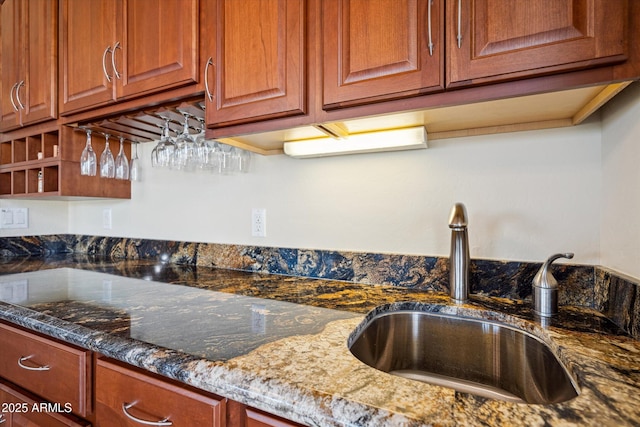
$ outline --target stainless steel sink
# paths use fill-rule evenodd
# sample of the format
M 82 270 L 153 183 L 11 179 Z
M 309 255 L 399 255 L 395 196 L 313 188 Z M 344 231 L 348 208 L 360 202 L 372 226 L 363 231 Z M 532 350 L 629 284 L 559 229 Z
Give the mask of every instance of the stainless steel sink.
M 354 356 L 369 366 L 388 373 L 490 398 L 522 403 L 537 404 L 559 403 L 576 397 L 579 393 L 577 384 L 567 369 L 541 340 L 522 330 L 498 322 L 417 311 L 392 311 L 373 316 L 353 332 L 348 341 L 349 348 Z

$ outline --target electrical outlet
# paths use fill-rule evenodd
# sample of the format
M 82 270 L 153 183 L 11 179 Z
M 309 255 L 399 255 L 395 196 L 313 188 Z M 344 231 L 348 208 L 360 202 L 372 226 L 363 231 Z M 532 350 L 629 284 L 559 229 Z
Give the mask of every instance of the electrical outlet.
M 262 208 L 252 208 L 252 237 L 266 237 L 266 209 Z
M 112 209 L 110 208 L 105 208 L 107 209 L 103 209 L 103 228 L 106 229 L 112 229 Z

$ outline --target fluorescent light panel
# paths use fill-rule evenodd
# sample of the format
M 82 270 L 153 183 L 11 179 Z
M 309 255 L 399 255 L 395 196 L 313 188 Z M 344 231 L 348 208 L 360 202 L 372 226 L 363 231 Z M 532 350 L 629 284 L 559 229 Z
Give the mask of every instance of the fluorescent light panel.
M 292 157 L 299 158 L 308 158 L 350 154 L 421 149 L 427 148 L 427 133 L 424 125 L 415 127 L 363 133 L 350 135 L 342 139 L 324 138 L 284 142 L 284 153 Z

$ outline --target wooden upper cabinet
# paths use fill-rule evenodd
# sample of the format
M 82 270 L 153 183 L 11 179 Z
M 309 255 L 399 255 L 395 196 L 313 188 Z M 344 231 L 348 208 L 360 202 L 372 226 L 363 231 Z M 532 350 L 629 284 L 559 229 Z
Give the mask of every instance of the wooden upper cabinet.
M 323 67 L 324 74 L 323 103 L 325 109 L 329 109 L 418 95 L 444 89 L 443 69 L 444 11 L 442 0 L 324 0 L 322 7 Z
M 117 5 L 116 0 L 61 0 L 60 13 L 61 17 L 60 34 L 61 53 L 60 58 L 60 73 L 61 113 L 80 110 L 109 103 L 115 99 L 115 87 L 113 81 L 114 77 L 111 63 L 114 44 L 117 38 L 116 31 L 116 23 Z
M 21 10 L 22 0 L 6 0 L 2 5 L 0 9 L 0 37 L 1 49 L 0 102 L 1 113 L 0 122 L 0 127 L 4 130 L 19 126 L 20 113 L 15 96 L 15 90 L 21 79 L 22 60 L 24 56 L 22 52 L 21 22 L 22 18 Z
M 207 125 L 213 128 L 227 125 L 253 122 L 267 119 L 305 114 L 306 108 L 305 14 L 305 1 L 299 0 L 215 0 L 215 23 L 208 33 L 211 38 L 209 52 L 205 54 L 207 63 L 205 79 L 207 83 L 206 104 Z
M 199 19 L 198 0 L 122 0 L 121 17 L 118 21 L 118 39 L 114 41 L 115 74 L 117 70 L 117 94 L 118 98 L 148 93 L 184 85 L 198 83 L 198 49 Z
M 198 82 L 199 37 L 199 0 L 62 0 L 61 42 L 62 50 L 60 65 L 62 96 L 62 113 L 71 113 L 108 104 L 118 100 L 136 97 Z
M 447 87 L 498 81 L 571 70 L 624 61 L 628 52 L 626 47 L 628 0 L 509 0 L 447 0 Z
M 27 47 L 26 52 L 27 56 L 26 75 L 26 113 L 23 120 L 24 125 L 57 118 L 57 62 L 58 40 L 57 36 L 58 20 L 57 2 L 49 0 L 25 0 L 27 21 L 26 29 L 27 33 Z
M 57 118 L 57 2 L 49 0 L 6 0 L 0 8 L 1 56 L 2 73 L 0 79 L 0 109 L 0 130 L 6 131 L 21 126 Z

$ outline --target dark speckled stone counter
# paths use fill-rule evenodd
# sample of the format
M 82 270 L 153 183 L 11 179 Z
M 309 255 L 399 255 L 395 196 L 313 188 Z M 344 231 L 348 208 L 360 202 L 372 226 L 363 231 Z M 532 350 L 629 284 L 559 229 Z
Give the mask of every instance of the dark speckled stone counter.
M 56 258 L 19 258 L 0 264 L 0 318 L 232 399 L 310 426 L 534 425 L 638 425 L 640 421 L 640 344 L 594 309 L 566 306 L 547 324 L 541 325 L 534 317 L 527 302 L 477 295 L 466 305 L 452 305 L 443 293 L 390 286 L 361 285 L 348 282 L 281 276 L 160 263 L 148 260 L 116 261 L 70 255 Z M 541 339 L 569 367 L 581 388 L 580 396 L 565 403 L 550 405 L 526 405 L 488 399 L 382 373 L 361 363 L 351 355 L 346 344 L 349 334 L 364 321 L 366 313 L 375 308 L 382 310 L 413 309 L 501 321 L 523 329 Z

